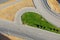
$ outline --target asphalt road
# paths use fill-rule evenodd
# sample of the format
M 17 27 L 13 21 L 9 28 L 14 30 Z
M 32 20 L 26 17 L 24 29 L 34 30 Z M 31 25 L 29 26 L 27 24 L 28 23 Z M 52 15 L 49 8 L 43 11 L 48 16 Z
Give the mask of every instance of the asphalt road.
M 22 37 L 26 39 L 27 40 L 60 40 L 60 34 L 57 34 L 43 30 L 35 28 L 25 25 L 24 26 L 22 25 L 18 25 L 14 23 L 7 21 L 0 20 L 0 32 L 3 33 L 9 34 L 12 35 L 19 37 Z
M 58 27 L 60 27 L 60 14 L 54 13 L 56 12 L 51 11 L 46 1 L 48 0 L 33 0 L 34 4 L 35 4 L 35 8 L 38 9 L 39 13 L 40 11 L 40 15 L 41 15 L 49 22 Z
M 0 32 L 3 33 L 10 34 L 18 37 L 22 37 L 26 39 L 27 40 L 60 40 L 60 34 L 57 34 L 43 30 L 31 27 L 30 27 L 26 25 L 19 25 L 12 22 L 1 20 L 0 21 Z

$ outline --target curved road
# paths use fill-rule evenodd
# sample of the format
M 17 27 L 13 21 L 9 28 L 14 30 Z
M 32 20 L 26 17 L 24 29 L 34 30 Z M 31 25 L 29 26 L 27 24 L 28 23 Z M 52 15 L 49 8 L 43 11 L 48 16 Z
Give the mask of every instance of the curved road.
M 31 27 L 24 25 L 26 26 L 20 25 L 18 25 L 14 23 L 7 21 L 0 20 L 0 32 L 3 33 L 9 34 L 12 35 L 19 37 L 22 37 L 26 39 L 27 40 L 60 40 L 60 34 L 57 34 L 53 33 L 43 30 Z
M 57 34 L 53 33 L 43 30 L 35 28 L 30 27 L 25 25 L 24 26 L 22 25 L 18 25 L 14 23 L 7 21 L 0 20 L 0 31 L 1 33 L 5 33 L 19 37 L 22 37 L 26 39 L 27 40 L 60 40 L 60 34 Z
M 56 13 L 51 11 L 46 1 L 48 0 L 33 0 L 33 1 L 35 5 L 36 9 L 39 9 L 37 10 L 41 13 L 39 14 L 42 15 L 45 19 L 53 24 L 58 27 L 60 27 L 60 16 L 57 15 L 60 15 L 60 14 L 56 15 Z

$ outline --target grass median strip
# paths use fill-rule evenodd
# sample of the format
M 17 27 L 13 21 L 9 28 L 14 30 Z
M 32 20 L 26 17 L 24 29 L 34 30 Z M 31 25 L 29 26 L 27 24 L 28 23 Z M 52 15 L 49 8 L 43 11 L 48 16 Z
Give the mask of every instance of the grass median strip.
M 22 23 L 25 24 L 29 25 L 30 26 L 38 28 L 52 32 L 59 33 L 60 33 L 60 28 L 59 28 L 52 24 L 47 21 L 47 20 L 37 13 L 33 12 L 25 12 L 21 17 Z

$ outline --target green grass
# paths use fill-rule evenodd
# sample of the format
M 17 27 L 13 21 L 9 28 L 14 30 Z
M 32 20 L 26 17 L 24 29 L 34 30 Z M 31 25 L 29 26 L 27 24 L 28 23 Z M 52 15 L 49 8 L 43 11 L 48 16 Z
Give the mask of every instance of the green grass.
M 22 23 L 30 26 L 38 28 L 52 32 L 59 33 L 60 35 L 60 28 L 57 27 L 50 23 L 44 18 L 40 15 L 34 12 L 25 12 L 21 17 Z

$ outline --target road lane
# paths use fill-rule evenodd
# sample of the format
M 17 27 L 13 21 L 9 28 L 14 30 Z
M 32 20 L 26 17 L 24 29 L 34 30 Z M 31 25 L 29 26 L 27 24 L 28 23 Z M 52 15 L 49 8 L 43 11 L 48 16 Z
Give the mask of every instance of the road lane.
M 19 37 L 22 37 L 26 39 L 27 40 L 27 39 L 32 40 L 60 40 L 60 34 L 57 34 L 43 30 L 36 28 L 31 27 L 26 25 L 18 25 L 11 22 L 7 22 L 0 20 L 0 32 L 12 35 Z

